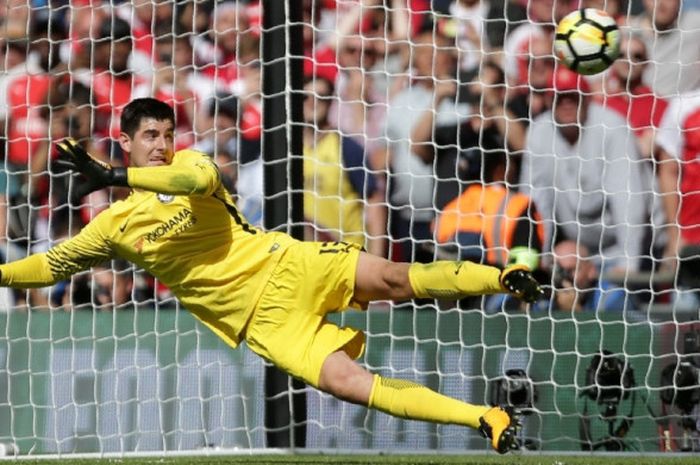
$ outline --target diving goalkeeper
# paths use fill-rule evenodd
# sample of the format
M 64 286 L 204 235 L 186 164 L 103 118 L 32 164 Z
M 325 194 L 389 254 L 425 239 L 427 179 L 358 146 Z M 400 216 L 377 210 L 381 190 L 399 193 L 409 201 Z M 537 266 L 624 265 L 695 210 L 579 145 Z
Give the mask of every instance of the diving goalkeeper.
M 465 296 L 509 292 L 527 301 L 536 301 L 543 291 L 524 266 L 502 269 L 465 262 L 440 261 L 428 264 L 395 263 L 366 253 L 347 243 L 301 242 L 284 233 L 263 231 L 247 223 L 222 185 L 218 168 L 208 156 L 192 150 L 173 151 L 174 113 L 170 106 L 152 98 L 135 99 L 122 110 L 119 144 L 129 156 L 130 168 L 114 167 L 96 160 L 69 139 L 57 144 L 62 165 L 82 174 L 82 180 L 73 193 L 74 200 L 106 186 L 129 186 L 134 190 L 126 200 L 115 202 L 72 238 L 43 253 L 0 266 L 0 285 L 22 289 L 47 286 L 115 257 L 123 257 L 146 270 L 167 285 L 189 311 L 233 348 L 245 340 L 250 349 L 291 375 L 338 398 L 403 418 L 462 425 L 481 430 L 500 454 L 517 447 L 516 432 L 517 415 L 510 409 L 469 404 L 440 394 L 413 382 L 373 375 L 355 361 L 364 351 L 364 334 L 356 329 L 337 326 L 326 319 L 327 314 L 351 307 L 365 308 L 370 300 L 405 300 L 417 297 L 459 299 Z

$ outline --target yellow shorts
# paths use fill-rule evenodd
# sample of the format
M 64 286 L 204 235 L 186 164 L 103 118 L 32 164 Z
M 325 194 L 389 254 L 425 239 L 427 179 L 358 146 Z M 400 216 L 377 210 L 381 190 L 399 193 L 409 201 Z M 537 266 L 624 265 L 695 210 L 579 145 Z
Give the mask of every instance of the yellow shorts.
M 290 247 L 274 270 L 247 325 L 245 339 L 249 348 L 284 371 L 317 388 L 322 365 L 328 355 L 342 348 L 353 358 L 359 358 L 365 349 L 364 333 L 352 328 L 342 328 L 326 320 L 326 314 L 341 311 L 349 307 L 362 308 L 353 298 L 357 263 L 360 251 L 358 246 L 340 242 L 301 242 Z

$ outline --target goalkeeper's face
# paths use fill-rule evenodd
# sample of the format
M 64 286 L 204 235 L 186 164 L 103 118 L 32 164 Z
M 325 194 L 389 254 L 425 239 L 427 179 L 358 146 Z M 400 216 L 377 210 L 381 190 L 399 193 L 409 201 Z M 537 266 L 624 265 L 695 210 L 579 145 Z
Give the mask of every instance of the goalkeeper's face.
M 174 153 L 174 128 L 172 122 L 167 120 L 157 120 L 153 118 L 143 118 L 140 122 L 139 126 L 132 137 L 125 133 L 120 134 L 120 145 L 125 152 L 129 153 L 130 165 L 138 167 L 169 165 L 172 161 Z

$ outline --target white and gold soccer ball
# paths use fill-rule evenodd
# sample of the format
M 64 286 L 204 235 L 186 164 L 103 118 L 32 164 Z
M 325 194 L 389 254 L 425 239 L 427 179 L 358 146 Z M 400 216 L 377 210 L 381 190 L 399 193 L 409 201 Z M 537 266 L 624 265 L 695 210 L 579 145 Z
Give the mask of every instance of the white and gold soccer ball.
M 620 43 L 620 33 L 616 21 L 604 11 L 592 8 L 586 8 L 571 12 L 560 21 L 557 27 L 554 43 L 554 51 L 557 58 L 571 70 L 584 75 L 591 75 L 599 73 L 608 68 L 619 55 Z

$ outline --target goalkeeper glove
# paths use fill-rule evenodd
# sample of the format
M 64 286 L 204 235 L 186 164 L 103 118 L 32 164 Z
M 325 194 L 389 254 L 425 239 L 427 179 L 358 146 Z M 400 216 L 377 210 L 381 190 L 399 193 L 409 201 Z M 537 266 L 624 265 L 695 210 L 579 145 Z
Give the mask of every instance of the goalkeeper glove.
M 513 265 L 502 270 L 499 280 L 503 288 L 512 294 L 524 301 L 529 303 L 533 303 L 544 296 L 544 291 L 536 279 L 532 275 L 528 267 L 524 265 Z
M 92 192 L 108 186 L 128 186 L 127 179 L 127 172 L 126 168 L 120 167 L 113 167 L 109 164 L 96 159 L 71 139 L 67 138 L 56 144 L 56 147 L 60 155 L 56 163 L 60 166 L 80 173 L 84 176 L 85 180 L 72 190 L 71 201 L 75 204 L 79 203 L 82 198 Z

